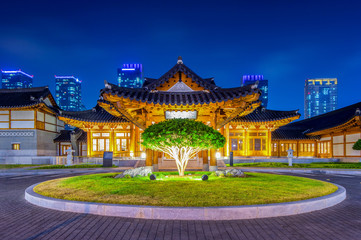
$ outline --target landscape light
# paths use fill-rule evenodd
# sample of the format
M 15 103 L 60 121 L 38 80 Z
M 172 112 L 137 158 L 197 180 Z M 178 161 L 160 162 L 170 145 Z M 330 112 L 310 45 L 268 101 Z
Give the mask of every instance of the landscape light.
M 146 158 L 146 153 L 144 152 L 141 153 L 141 158 Z
M 216 158 L 219 159 L 221 156 L 220 152 L 217 152 L 216 154 Z

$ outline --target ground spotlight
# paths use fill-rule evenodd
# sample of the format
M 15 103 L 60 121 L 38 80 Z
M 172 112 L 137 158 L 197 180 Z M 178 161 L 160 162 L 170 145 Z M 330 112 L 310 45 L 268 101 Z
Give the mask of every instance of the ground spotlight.
M 208 175 L 203 175 L 202 178 L 203 182 L 204 181 L 208 180 Z
M 156 175 L 152 174 L 150 176 L 150 180 L 156 180 Z

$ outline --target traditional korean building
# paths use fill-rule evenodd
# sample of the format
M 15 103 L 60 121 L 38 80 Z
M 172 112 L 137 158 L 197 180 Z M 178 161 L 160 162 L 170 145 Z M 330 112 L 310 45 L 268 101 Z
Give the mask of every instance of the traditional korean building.
M 235 156 L 271 156 L 271 133 L 279 127 L 287 124 L 301 116 L 295 111 L 275 111 L 259 108 L 261 104 L 259 100 L 261 92 L 256 85 L 232 88 L 222 88 L 216 85 L 213 78 L 202 78 L 185 65 L 180 57 L 177 64 L 161 77 L 157 79 L 146 78 L 142 88 L 137 89 L 121 87 L 105 82 L 105 87 L 101 92 L 98 104 L 93 110 L 78 112 L 61 112 L 59 119 L 82 130 L 87 133 L 87 156 L 101 156 L 104 151 L 113 151 L 116 156 L 140 156 L 142 152 L 146 151 L 146 165 L 157 167 L 160 153 L 143 149 L 141 143 L 141 132 L 150 125 L 167 119 L 178 118 L 188 118 L 201 121 L 218 130 L 226 137 L 227 143 L 223 149 L 205 151 L 196 158 L 203 160 L 204 167 L 213 170 L 217 169 L 216 156 L 229 156 L 229 152 L 233 151 Z
M 56 155 L 56 147 L 52 141 L 64 127 L 64 123 L 57 119 L 58 107 L 47 86 L 38 88 L 16 89 L 0 89 L 0 163 L 25 163 L 29 164 L 50 163 L 50 159 L 45 157 Z

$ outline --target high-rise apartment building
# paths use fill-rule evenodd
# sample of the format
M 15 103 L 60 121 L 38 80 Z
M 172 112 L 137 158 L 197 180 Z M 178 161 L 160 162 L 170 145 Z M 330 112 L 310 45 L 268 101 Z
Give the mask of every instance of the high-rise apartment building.
M 241 86 L 247 86 L 245 85 L 255 84 L 258 80 L 258 87 L 262 92 L 262 94 L 259 99 L 260 100 L 262 101 L 262 106 L 266 108 L 267 108 L 268 102 L 268 80 L 264 79 L 264 76 L 262 75 L 243 75 L 241 83 Z
M 33 80 L 33 75 L 30 75 L 24 72 L 19 69 L 20 70 L 12 71 L 5 71 L 1 70 L 2 80 L 2 88 L 5 89 L 15 89 L 28 88 L 32 88 Z
M 83 110 L 82 100 L 81 93 L 81 81 L 73 76 L 55 76 L 56 86 L 56 93 L 55 98 L 58 105 L 61 109 L 68 111 L 78 111 Z
M 321 78 L 317 79 L 305 79 L 304 96 L 304 117 L 305 119 L 335 110 L 337 107 L 337 78 Z
M 118 68 L 118 85 L 121 87 L 135 88 L 139 88 L 142 87 L 143 83 L 143 71 L 142 64 L 123 64 L 122 68 Z

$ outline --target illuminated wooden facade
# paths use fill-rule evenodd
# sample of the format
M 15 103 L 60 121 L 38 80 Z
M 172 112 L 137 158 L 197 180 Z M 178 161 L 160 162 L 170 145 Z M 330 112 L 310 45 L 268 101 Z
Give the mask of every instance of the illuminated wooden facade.
M 361 111 L 360 113 L 361 103 L 357 103 L 352 105 L 311 118 L 304 120 L 292 123 L 288 125 L 281 127 L 272 133 L 272 156 L 287 156 L 287 148 L 293 148 L 295 156 L 302 157 L 333 158 L 344 158 L 361 157 L 361 151 L 353 150 L 352 148 L 355 142 L 359 139 L 361 139 Z
M 102 91 L 97 107 L 93 111 L 93 117 L 89 114 L 91 110 L 80 112 L 63 112 L 59 115 L 60 119 L 87 132 L 88 139 L 87 144 L 87 156 L 99 156 L 104 151 L 113 151 L 116 156 L 140 156 L 141 152 L 146 151 L 146 166 L 157 165 L 159 154 L 150 150 L 142 149 L 140 134 L 149 125 L 171 118 L 185 117 L 198 120 L 220 131 L 228 139 L 225 148 L 207 151 L 199 154 L 205 165 L 209 164 L 211 170 L 216 168 L 216 151 L 222 156 L 229 156 L 230 151 L 233 151 L 235 156 L 271 156 L 271 133 L 279 127 L 299 118 L 299 114 L 295 111 L 282 112 L 282 111 L 263 110 L 259 108 L 261 103 L 258 99 L 261 93 L 256 85 L 232 88 L 221 88 L 216 85 L 213 78 L 204 79 L 198 76 L 179 59 L 176 65 L 158 79 L 146 79 L 141 89 L 124 88 L 105 82 L 105 87 Z

